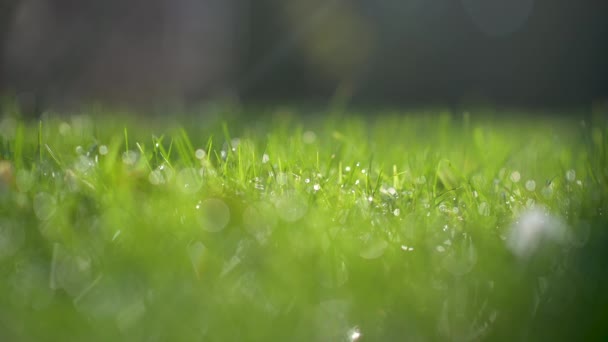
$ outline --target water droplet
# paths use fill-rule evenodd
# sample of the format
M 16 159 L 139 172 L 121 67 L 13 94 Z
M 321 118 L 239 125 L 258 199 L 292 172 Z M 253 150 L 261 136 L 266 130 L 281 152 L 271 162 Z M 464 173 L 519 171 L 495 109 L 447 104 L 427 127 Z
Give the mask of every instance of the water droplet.
M 82 174 L 82 173 L 86 173 L 93 168 L 95 164 L 94 161 L 87 157 L 87 156 L 82 155 L 80 156 L 79 156 L 74 165 L 74 169 L 78 172 Z
M 445 252 L 445 248 L 443 246 L 439 245 L 437 247 L 436 245 L 436 250 L 440 253 L 441 253 Z
M 399 208 L 397 208 L 393 210 L 393 215 L 396 216 L 400 216 L 400 214 L 401 212 Z
M 536 182 L 533 180 L 529 180 L 525 183 L 525 187 L 528 191 L 532 192 L 535 191 L 536 187 Z
M 308 204 L 305 198 L 299 194 L 294 191 L 287 191 L 275 201 L 275 206 L 281 219 L 287 222 L 294 222 L 302 218 L 306 213 L 308 209 Z
M 416 179 L 416 183 L 420 185 L 422 185 L 426 184 L 427 180 L 425 176 L 421 176 L 417 178 Z
M 548 199 L 552 197 L 553 193 L 553 190 L 551 186 L 547 186 L 542 189 L 541 193 L 543 196 L 544 197 Z
M 178 189 L 184 193 L 191 194 L 195 193 L 201 189 L 202 185 L 202 178 L 197 169 L 193 168 L 186 168 L 181 170 L 177 176 L 177 185 Z
M 365 244 L 361 250 L 359 254 L 362 258 L 367 259 L 375 259 L 381 257 L 385 251 L 388 246 L 388 242 L 383 239 L 373 239 Z
M 33 209 L 35 214 L 38 219 L 44 221 L 49 219 L 53 216 L 57 209 L 57 201 L 54 196 L 47 193 L 42 192 L 35 195 L 33 202 Z
M 510 178 L 512 182 L 517 183 L 519 182 L 521 178 L 521 174 L 517 171 L 515 171 L 511 173 Z
M 135 151 L 130 150 L 122 153 L 122 162 L 127 165 L 131 166 L 135 164 L 137 161 L 139 156 L 137 152 Z
M 30 190 L 34 183 L 34 178 L 33 174 L 28 171 L 24 169 L 22 169 L 16 172 L 16 183 L 17 187 L 20 192 L 26 192 Z
M 576 179 L 576 171 L 571 169 L 566 172 L 566 179 L 570 182 L 574 182 Z
M 344 170 L 346 172 L 350 172 L 351 171 L 351 167 L 350 166 L 346 166 Z
M 101 145 L 99 148 L 99 154 L 102 155 L 107 155 L 109 151 L 107 146 L 105 145 Z
M 153 185 L 158 185 L 162 183 L 164 183 L 164 178 L 160 170 L 157 169 L 150 172 L 148 178 L 149 182 Z
M 203 201 L 200 205 L 199 209 L 200 213 L 199 220 L 204 230 L 211 232 L 218 232 L 224 229 L 228 224 L 230 220 L 230 211 L 227 205 L 220 199 L 211 198 Z
M 311 183 L 310 182 L 310 179 L 308 178 L 306 178 L 304 182 L 307 184 Z
M 262 159 L 262 163 L 265 164 L 269 162 L 270 160 L 269 155 L 267 154 L 263 154 Z
M 361 172 L 362 174 L 366 174 L 367 170 L 366 172 L 366 169 L 362 169 Z
M 315 184 L 313 187 L 314 191 L 319 191 L 321 188 L 322 187 L 318 184 Z
M 316 136 L 315 132 L 308 130 L 309 131 L 305 131 L 302 136 L 302 139 L 305 144 L 313 144 L 316 140 Z
M 483 202 L 478 205 L 478 213 L 483 216 L 489 216 L 490 214 L 490 207 L 488 203 L 487 202 Z
M 14 221 L 6 219 L 0 219 L 0 260 L 7 257 L 13 256 L 21 247 L 25 241 L 25 231 L 23 226 Z
M 76 154 L 80 155 L 84 154 L 84 148 L 82 146 L 78 145 L 79 146 L 76 146 L 75 150 Z
M 204 159 L 206 155 L 206 152 L 202 149 L 197 149 L 195 152 L 195 157 L 200 160 Z

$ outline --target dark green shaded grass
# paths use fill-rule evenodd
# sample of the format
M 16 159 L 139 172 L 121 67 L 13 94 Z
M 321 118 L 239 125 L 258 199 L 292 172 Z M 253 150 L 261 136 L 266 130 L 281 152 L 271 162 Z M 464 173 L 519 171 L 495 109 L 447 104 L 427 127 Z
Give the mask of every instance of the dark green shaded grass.
M 430 340 L 599 339 L 605 336 L 606 272 L 605 229 L 608 129 L 601 117 L 584 123 L 565 119 L 500 119 L 474 115 L 382 115 L 374 118 L 329 116 L 304 117 L 283 112 L 255 120 L 219 109 L 198 119 L 189 117 L 185 126 L 164 119 L 144 120 L 122 115 L 101 118 L 92 116 L 50 117 L 35 123 L 5 118 L 1 125 L 0 256 L 0 337 L 9 340 L 273 340 L 326 341 L 347 340 L 358 330 L 365 340 Z M 527 257 L 519 256 L 507 247 L 512 231 L 529 212 L 541 212 L 567 228 L 564 239 L 543 242 Z

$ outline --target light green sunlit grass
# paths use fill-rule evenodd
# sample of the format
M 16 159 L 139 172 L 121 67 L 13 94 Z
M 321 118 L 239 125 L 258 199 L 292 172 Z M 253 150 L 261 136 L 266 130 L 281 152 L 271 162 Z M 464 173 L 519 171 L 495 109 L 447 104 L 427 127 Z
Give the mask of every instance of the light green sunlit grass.
M 348 341 L 360 338 L 367 341 L 430 340 L 484 340 L 599 337 L 604 336 L 606 269 L 605 230 L 608 130 L 604 120 L 582 121 L 544 118 L 489 119 L 481 115 L 381 115 L 374 117 L 267 115 L 252 119 L 232 113 L 224 120 L 190 117 L 185 122 L 122 116 L 79 115 L 24 122 L 5 114 L 0 132 L 0 340 L 15 341 L 71 340 L 214 341 Z M 536 215 L 544 218 L 540 228 L 561 233 L 547 233 L 523 255 L 512 248 L 513 232 Z

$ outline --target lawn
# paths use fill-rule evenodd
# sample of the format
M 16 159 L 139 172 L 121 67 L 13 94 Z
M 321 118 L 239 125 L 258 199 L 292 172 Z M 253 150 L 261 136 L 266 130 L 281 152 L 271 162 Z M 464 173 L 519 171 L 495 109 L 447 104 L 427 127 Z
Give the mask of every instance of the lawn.
M 269 110 L 247 116 L 243 109 L 211 107 L 195 115 L 147 118 L 106 112 L 99 108 L 72 115 L 45 114 L 41 120 L 20 120 L 11 106 L 4 106 L 0 128 L 0 341 L 360 341 L 596 340 L 608 338 L 608 248 L 608 219 L 608 124 L 601 115 L 587 115 L 585 119 L 516 113 L 498 115 L 491 111 L 451 112 L 383 112 L 375 115 Z

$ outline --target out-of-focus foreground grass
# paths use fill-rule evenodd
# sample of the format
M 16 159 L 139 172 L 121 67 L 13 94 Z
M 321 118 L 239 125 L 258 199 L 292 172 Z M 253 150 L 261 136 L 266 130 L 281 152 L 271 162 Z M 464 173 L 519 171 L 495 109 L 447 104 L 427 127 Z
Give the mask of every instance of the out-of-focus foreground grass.
M 230 112 L 184 119 L 179 127 L 165 119 L 147 120 L 117 115 L 83 114 L 22 121 L 5 108 L 0 126 L 0 341 L 208 341 L 308 341 L 549 340 L 583 340 L 607 338 L 608 272 L 607 228 L 608 132 L 605 120 L 490 118 L 477 114 L 394 115 L 305 117 L 286 113 L 263 115 L 254 121 Z

